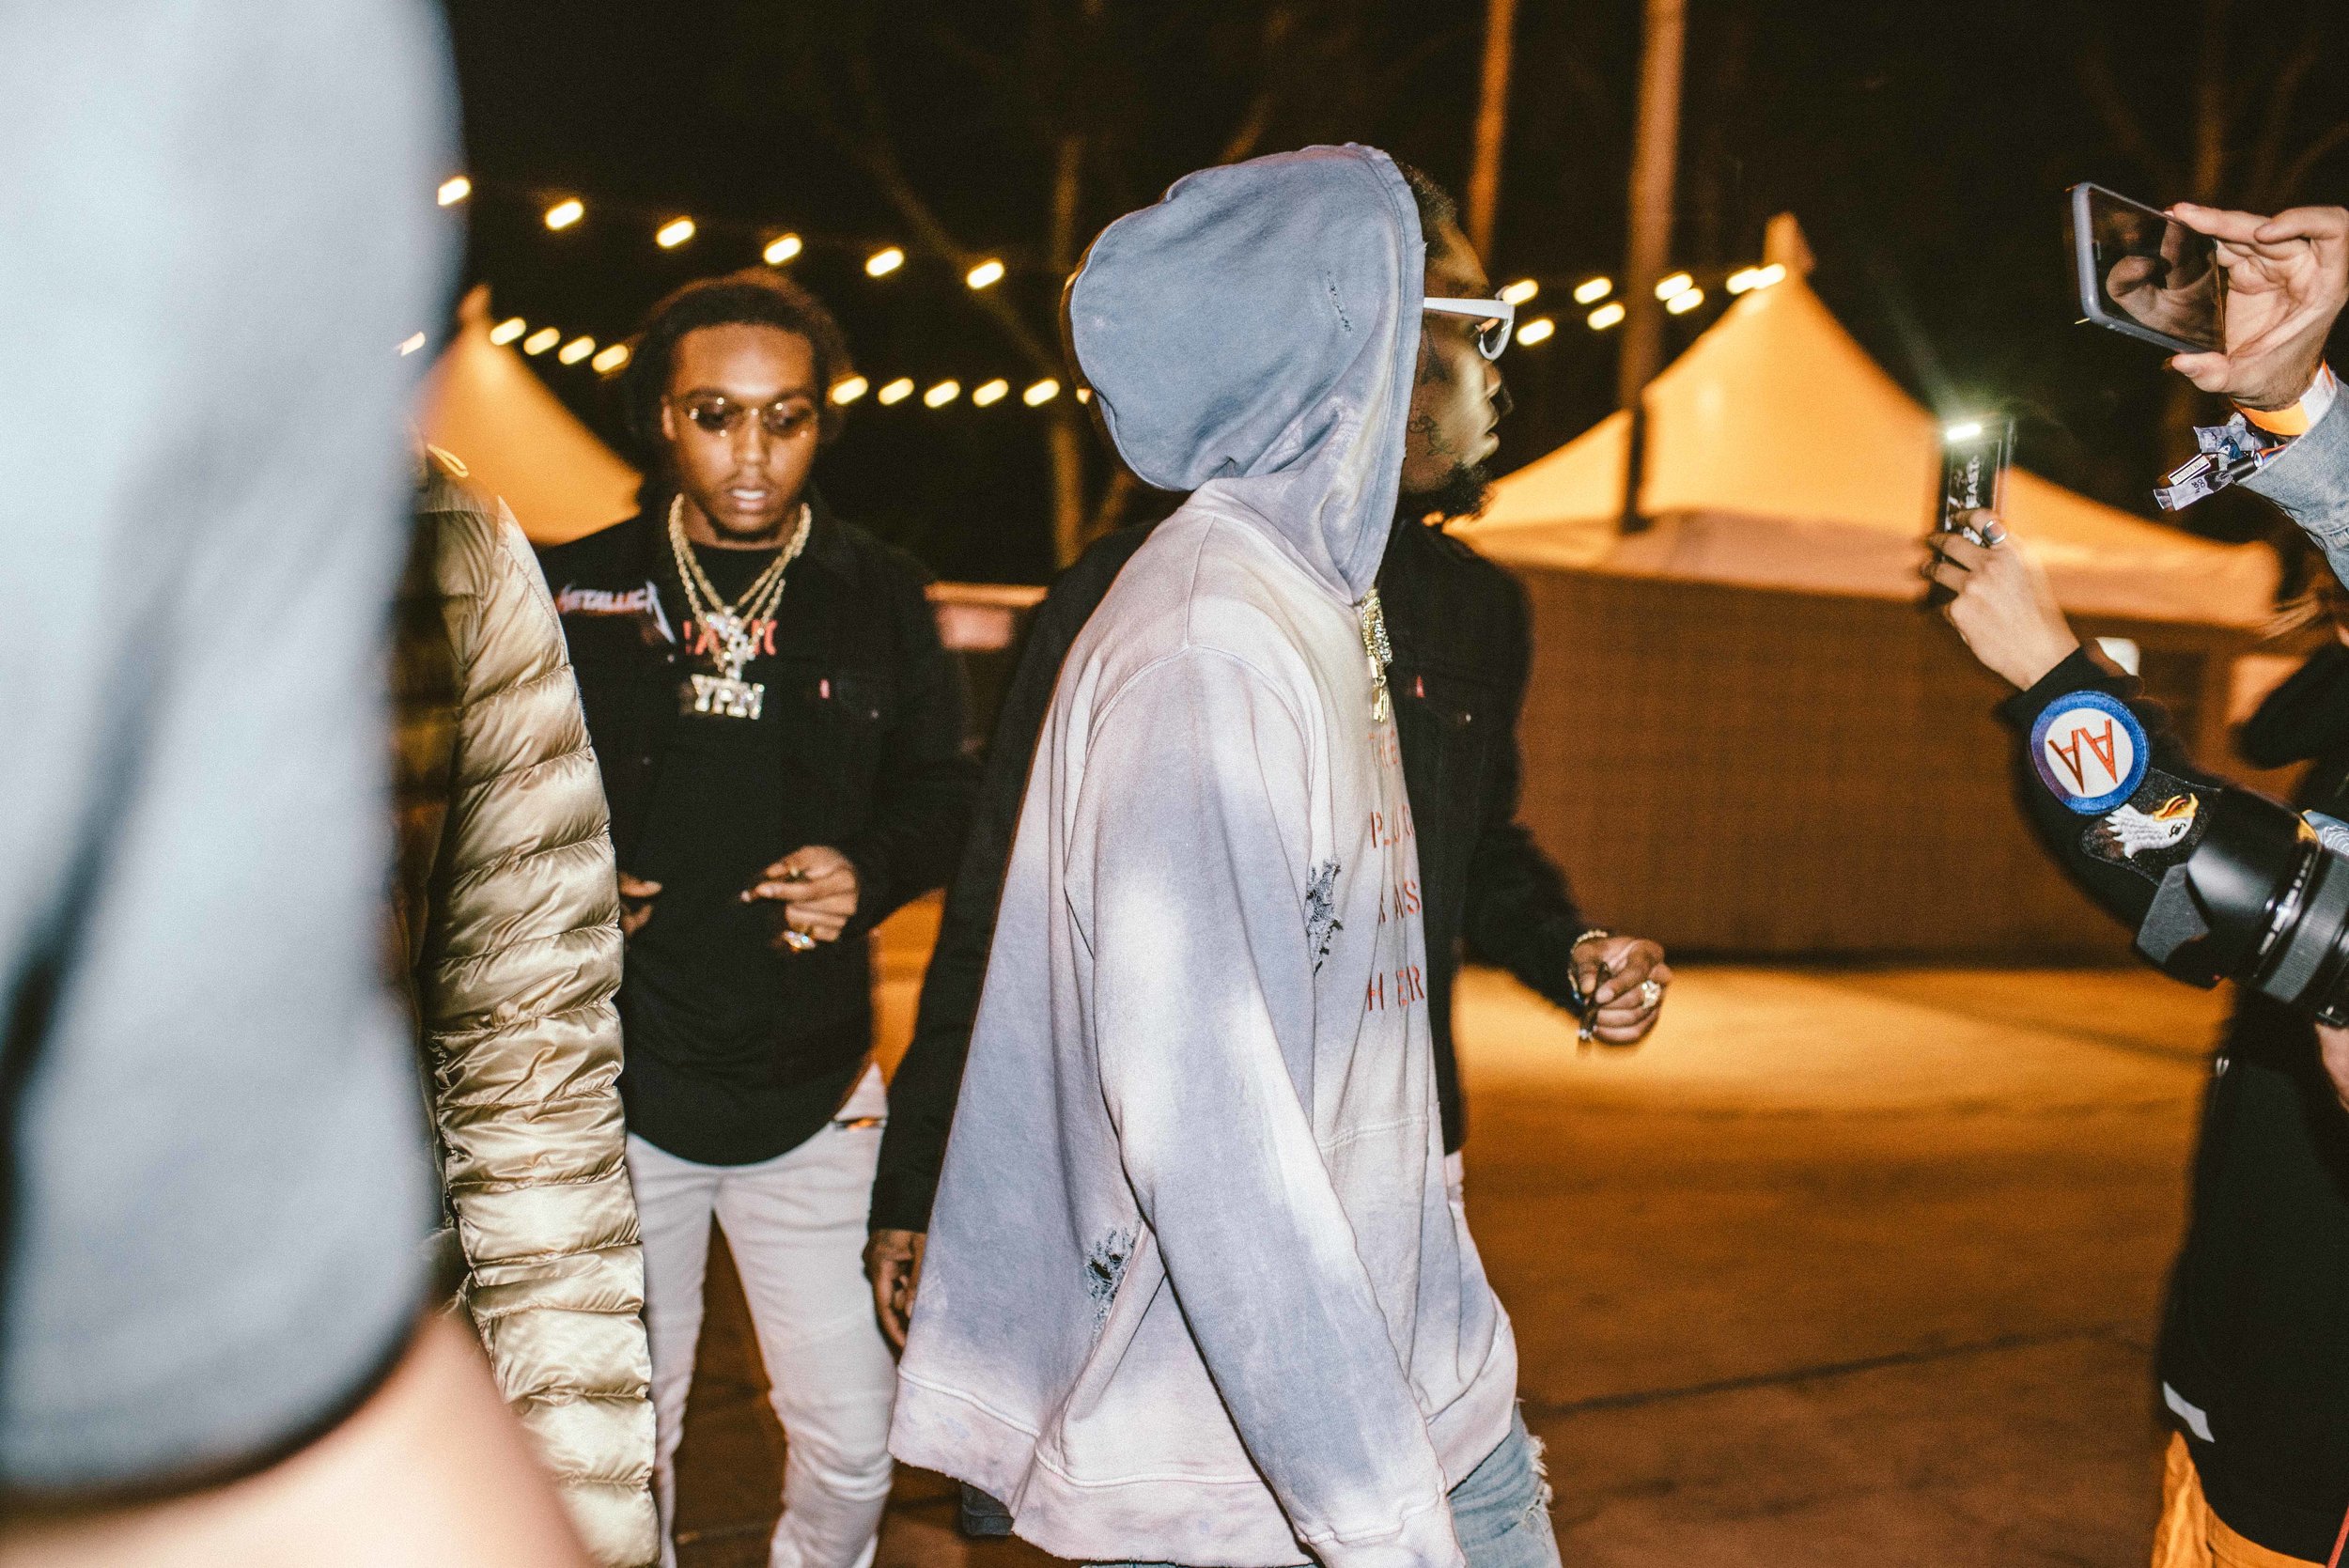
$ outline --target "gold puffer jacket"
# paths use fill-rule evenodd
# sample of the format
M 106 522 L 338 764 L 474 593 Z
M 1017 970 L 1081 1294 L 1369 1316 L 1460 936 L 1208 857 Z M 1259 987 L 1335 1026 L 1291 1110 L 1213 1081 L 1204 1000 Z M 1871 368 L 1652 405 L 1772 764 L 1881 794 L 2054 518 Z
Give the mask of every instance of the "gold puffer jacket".
M 659 1559 L 651 1485 L 654 1441 L 637 1219 L 624 1162 L 620 1029 L 613 1001 L 623 960 L 606 807 L 558 620 L 533 552 L 502 505 L 493 513 L 435 460 L 417 503 L 417 534 L 398 613 L 398 921 L 428 1068 L 443 1183 L 466 1267 L 462 1295 L 506 1396 L 536 1440 L 596 1561 L 632 1568 Z

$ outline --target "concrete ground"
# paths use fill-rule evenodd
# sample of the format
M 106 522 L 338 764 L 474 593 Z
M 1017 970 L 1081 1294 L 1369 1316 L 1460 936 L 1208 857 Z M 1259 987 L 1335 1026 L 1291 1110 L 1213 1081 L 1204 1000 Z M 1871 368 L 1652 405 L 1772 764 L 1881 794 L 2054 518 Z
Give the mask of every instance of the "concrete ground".
M 2181 1223 L 2184 1165 L 2219 1000 L 2127 971 L 1826 971 L 1720 967 L 1684 970 L 1664 1025 L 1638 1052 L 1579 1052 L 1568 1024 L 1502 975 L 1471 970 L 1461 988 L 1460 1037 L 1470 1094 L 1470 1213 L 1491 1275 L 1517 1327 L 1528 1423 L 1547 1443 L 1566 1564 L 2135 1564 L 2144 1562 L 2159 1473 L 2148 1365 L 2160 1286 Z M 783 1450 L 730 1271 L 718 1265 L 682 1462 L 679 1537 L 684 1568 L 748 1568 L 763 1562 Z M 951 1489 L 934 1475 L 902 1475 L 880 1547 L 883 1567 L 1029 1568 L 1050 1560 L 1019 1542 L 969 1545 L 953 1532 Z M 910 977 L 884 976 L 884 1032 L 902 1035 Z

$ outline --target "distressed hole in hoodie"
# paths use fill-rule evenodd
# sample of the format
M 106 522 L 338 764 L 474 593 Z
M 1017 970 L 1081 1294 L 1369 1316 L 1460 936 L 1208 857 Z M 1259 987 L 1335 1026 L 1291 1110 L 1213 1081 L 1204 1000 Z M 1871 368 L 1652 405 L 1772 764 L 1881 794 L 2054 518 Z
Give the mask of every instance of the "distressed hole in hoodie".
M 1325 288 L 1342 330 L 1349 334 L 1353 331 L 1350 318 L 1345 308 L 1337 282 L 1332 274 L 1325 272 L 1324 279 Z
M 1314 955 L 1314 968 L 1316 974 L 1330 951 L 1336 933 L 1344 927 L 1336 916 L 1335 883 L 1341 869 L 1339 862 L 1333 857 L 1312 870 L 1305 894 L 1306 936 Z
M 1085 1266 L 1085 1286 L 1094 1305 L 1095 1327 L 1097 1332 L 1105 1324 L 1124 1273 L 1137 1244 L 1138 1232 L 1122 1228 L 1110 1231 L 1088 1249 Z

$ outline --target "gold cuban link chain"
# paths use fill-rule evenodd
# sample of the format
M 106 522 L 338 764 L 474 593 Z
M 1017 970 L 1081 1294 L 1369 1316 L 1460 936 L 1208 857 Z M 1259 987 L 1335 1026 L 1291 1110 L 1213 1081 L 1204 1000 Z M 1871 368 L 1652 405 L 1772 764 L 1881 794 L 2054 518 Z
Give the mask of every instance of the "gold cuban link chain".
M 738 679 L 752 652 L 751 629 L 778 606 L 788 569 L 803 551 L 811 529 L 812 509 L 802 502 L 795 531 L 786 545 L 732 605 L 727 605 L 703 570 L 683 528 L 683 495 L 674 496 L 668 514 L 668 537 L 691 613 L 706 628 L 719 646 L 712 651 L 713 662 L 730 679 Z

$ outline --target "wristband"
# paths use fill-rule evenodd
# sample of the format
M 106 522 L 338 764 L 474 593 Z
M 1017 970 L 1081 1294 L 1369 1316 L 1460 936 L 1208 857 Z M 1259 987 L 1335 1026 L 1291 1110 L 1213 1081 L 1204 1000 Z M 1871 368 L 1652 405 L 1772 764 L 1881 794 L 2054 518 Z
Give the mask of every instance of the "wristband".
M 2236 405 L 2248 423 L 2272 435 L 2291 439 L 2303 435 L 2328 413 L 2337 396 L 2340 383 L 2328 365 L 2321 364 L 2310 387 L 2295 404 L 2278 410 L 2257 410 Z

